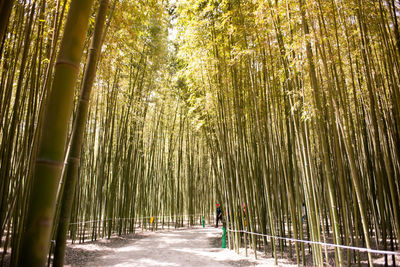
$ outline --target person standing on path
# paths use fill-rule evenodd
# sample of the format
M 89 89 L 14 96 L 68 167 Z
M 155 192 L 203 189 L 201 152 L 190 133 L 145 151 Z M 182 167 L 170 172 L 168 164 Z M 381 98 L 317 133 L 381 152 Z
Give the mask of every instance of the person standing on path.
M 218 228 L 218 224 L 219 220 L 222 220 L 222 214 L 221 209 L 219 204 L 217 202 L 216 206 L 217 208 L 216 212 L 217 210 L 216 223 L 216 228 Z

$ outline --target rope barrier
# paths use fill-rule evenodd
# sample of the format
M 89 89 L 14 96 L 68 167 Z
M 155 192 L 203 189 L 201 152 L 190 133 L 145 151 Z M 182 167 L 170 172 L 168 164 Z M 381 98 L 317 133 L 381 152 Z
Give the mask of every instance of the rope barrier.
M 245 233 L 253 235 L 260 236 L 285 240 L 310 244 L 340 248 L 346 249 L 357 250 L 357 251 L 370 253 L 379 254 L 400 256 L 400 252 L 380 250 L 357 247 L 327 243 L 316 241 L 312 241 L 299 239 L 291 238 L 276 236 L 269 235 L 246 231 L 242 230 L 237 230 L 227 229 L 228 232 Z M 136 218 L 115 218 L 115 220 L 147 219 L 152 217 L 157 218 L 170 217 L 168 218 L 175 217 L 179 217 L 200 216 L 204 216 L 201 214 L 193 214 L 191 215 L 175 215 L 169 216 L 171 215 L 159 216 L 152 216 Z M 105 219 L 101 220 L 96 220 L 70 223 L 70 225 L 86 224 L 91 223 L 109 221 L 114 219 Z
M 193 214 L 189 215 L 173 215 L 155 216 L 150 216 L 135 218 L 119 218 L 111 219 L 93 220 L 89 221 L 77 222 L 70 223 L 70 225 L 88 224 L 89 223 L 101 222 L 115 220 L 126 220 L 139 219 L 137 220 L 149 219 L 153 217 L 156 218 L 165 218 L 180 217 L 199 216 L 204 216 L 202 215 L 204 214 Z M 205 216 L 210 216 L 208 215 L 204 215 Z
M 98 222 L 102 222 L 111 220 L 113 219 L 106 219 L 102 220 L 94 220 L 90 221 L 78 222 L 70 223 L 70 225 L 74 225 L 85 224 Z
M 348 246 L 335 244 L 327 243 L 322 242 L 305 240 L 299 239 L 282 237 L 276 236 L 268 235 L 240 230 L 235 230 L 227 229 L 227 231 L 232 232 L 241 233 L 245 233 L 254 235 L 267 237 L 279 239 L 283 240 L 287 240 L 297 242 L 313 244 L 325 246 L 341 248 L 354 250 L 358 250 L 358 251 L 371 253 L 378 254 L 382 254 L 400 256 L 400 252 L 391 251 L 379 250 L 365 248 Z

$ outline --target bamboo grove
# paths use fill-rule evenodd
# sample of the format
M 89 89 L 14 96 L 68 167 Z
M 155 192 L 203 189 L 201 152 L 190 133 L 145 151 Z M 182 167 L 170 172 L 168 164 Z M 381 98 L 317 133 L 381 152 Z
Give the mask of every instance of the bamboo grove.
M 229 248 L 237 250 L 244 248 L 270 255 L 276 259 L 287 256 L 299 264 L 348 266 L 366 263 L 371 266 L 380 255 L 279 239 L 271 236 L 390 251 L 399 251 L 400 219 L 400 89 L 400 37 L 398 21 L 400 2 L 396 0 L 311 0 L 182 0 L 176 1 L 80 0 L 0 0 L 0 187 L 1 265 L 22 266 L 63 265 L 66 239 L 79 242 L 134 232 L 139 228 L 152 229 L 196 224 L 202 216 L 213 215 L 216 203 L 221 203 L 227 227 Z M 396 264 L 394 257 L 385 255 L 385 264 Z
M 377 247 L 387 250 L 398 250 L 399 220 L 399 66 L 398 1 L 299 1 L 266 1 L 182 1 L 179 6 L 181 34 L 181 57 L 186 59 L 187 65 L 182 74 L 194 94 L 200 94 L 198 107 L 211 106 L 201 113 L 209 148 L 213 153 L 214 170 L 223 183 L 225 205 L 234 229 L 243 228 L 245 215 L 248 222 L 248 231 L 282 237 L 288 237 L 368 248 Z M 336 250 L 333 256 L 325 246 L 312 245 L 313 264 L 320 266 L 332 264 L 339 266 L 359 262 L 360 255 L 350 250 Z M 259 241 L 269 248 L 275 258 L 285 245 L 283 241 L 274 238 L 261 240 L 252 235 L 243 241 L 255 250 Z M 298 263 L 305 261 L 305 247 L 297 242 L 289 245 L 294 248 Z M 239 233 L 230 233 L 230 244 L 237 249 L 241 246 Z M 372 255 L 367 256 L 372 266 Z
M 91 13 L 89 29 L 79 33 L 86 35 L 83 57 L 78 61 L 82 66 L 75 86 L 74 110 L 67 126 L 67 139 L 61 147 L 65 158 L 65 166 L 59 184 L 53 229 L 48 227 L 51 238 L 33 237 L 28 240 L 36 243 L 41 238 L 47 247 L 38 246 L 42 253 L 55 252 L 55 265 L 62 266 L 65 243 L 65 233 L 69 232 L 69 237 L 81 241 L 136 231 L 137 226 L 148 228 L 149 216 L 155 217 L 156 225 L 180 227 L 188 217 L 190 224 L 194 224 L 200 215 L 208 215 L 215 200 L 215 178 L 210 172 L 210 154 L 199 135 L 191 131 L 191 122 L 186 116 L 185 99 L 171 81 L 175 71 L 173 66 L 177 60 L 169 55 L 168 34 L 169 19 L 166 4 L 158 1 L 139 4 L 126 1 L 95 1 Z M 29 226 L 29 219 L 25 219 L 31 206 L 33 174 L 41 127 L 50 96 L 53 74 L 59 64 L 57 53 L 61 51 L 63 30 L 67 35 L 68 28 L 65 24 L 68 12 L 72 12 L 74 1 L 16 1 L 10 13 L 7 35 L 2 44 L 1 57 L 2 62 L 1 99 L 1 188 L 2 264 L 34 266 L 43 264 L 43 257 L 34 256 L 33 244 L 24 244 L 24 233 Z M 43 179 L 37 179 L 39 203 L 55 192 L 45 192 Z M 59 96 L 60 103 L 54 106 L 68 104 L 65 97 Z M 31 213 L 37 214 L 44 210 L 43 206 Z M 50 244 L 50 239 L 56 241 L 57 247 Z M 93 55 L 93 51 L 101 51 L 101 55 Z M 44 235 L 35 229 L 34 235 Z M 93 93 L 89 92 L 94 80 Z M 56 110 L 53 115 L 59 116 L 60 112 Z M 49 139 L 45 144 L 54 145 Z

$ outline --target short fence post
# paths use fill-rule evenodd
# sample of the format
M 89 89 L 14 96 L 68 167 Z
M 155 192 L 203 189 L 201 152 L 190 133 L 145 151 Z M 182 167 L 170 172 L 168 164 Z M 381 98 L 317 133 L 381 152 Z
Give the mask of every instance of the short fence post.
M 222 227 L 223 232 L 222 237 L 222 248 L 226 248 L 226 231 L 225 227 Z

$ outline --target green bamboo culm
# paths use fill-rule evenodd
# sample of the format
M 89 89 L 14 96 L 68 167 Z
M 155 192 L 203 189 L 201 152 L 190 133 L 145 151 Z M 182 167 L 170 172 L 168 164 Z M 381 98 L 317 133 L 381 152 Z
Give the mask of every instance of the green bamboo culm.
M 62 195 L 62 199 L 60 217 L 58 224 L 54 260 L 53 266 L 63 266 L 66 243 L 66 237 L 70 220 L 70 216 L 74 197 L 76 182 L 78 175 L 78 170 L 81 154 L 82 142 L 88 114 L 90 95 L 96 73 L 96 68 L 99 56 L 99 52 L 101 47 L 101 43 L 108 5 L 109 0 L 102 0 L 100 3 L 99 12 L 96 19 L 96 23 L 86 67 L 80 98 L 77 111 L 75 124 L 73 130 L 68 158 L 64 188 Z
M 47 100 L 42 129 L 42 133 L 35 162 L 35 167 L 28 205 L 28 209 L 22 236 L 21 251 L 19 255 L 19 266 L 45 266 L 53 220 L 58 185 L 61 174 L 69 121 L 73 106 L 74 89 L 76 82 L 90 15 L 93 0 L 72 0 L 55 69 L 55 74 L 53 84 Z

